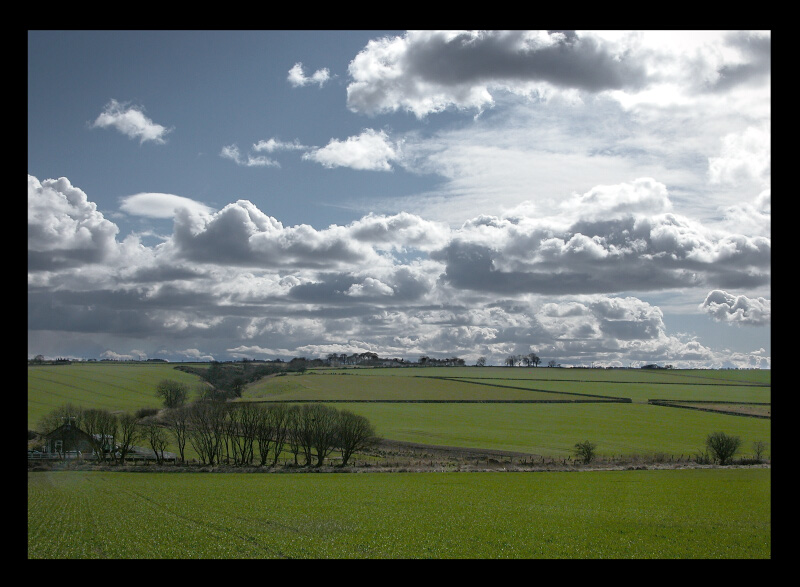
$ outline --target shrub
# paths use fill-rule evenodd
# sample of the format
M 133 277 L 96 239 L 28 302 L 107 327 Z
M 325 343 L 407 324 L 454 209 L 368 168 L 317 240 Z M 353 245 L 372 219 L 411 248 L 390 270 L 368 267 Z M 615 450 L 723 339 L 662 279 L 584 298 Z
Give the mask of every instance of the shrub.
M 137 419 L 140 419 L 152 416 L 154 416 L 159 413 L 159 408 L 139 408 L 135 414 Z
M 720 465 L 727 465 L 739 449 L 742 441 L 738 436 L 729 435 L 723 432 L 714 432 L 709 434 L 706 440 L 706 445 L 712 456 L 719 461 Z
M 589 441 L 587 440 L 575 444 L 574 451 L 576 457 L 580 458 L 584 464 L 590 463 L 595 457 L 596 444 Z

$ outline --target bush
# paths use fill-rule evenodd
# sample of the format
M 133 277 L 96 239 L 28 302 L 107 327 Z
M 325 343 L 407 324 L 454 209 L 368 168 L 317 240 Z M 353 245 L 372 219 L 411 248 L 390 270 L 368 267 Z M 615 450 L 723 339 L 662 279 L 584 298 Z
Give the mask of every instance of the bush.
M 706 446 L 713 457 L 719 461 L 720 465 L 727 465 L 739 449 L 742 441 L 738 436 L 729 435 L 723 432 L 715 432 L 708 435 L 706 442 Z
M 156 396 L 162 399 L 166 408 L 175 408 L 184 404 L 188 397 L 188 386 L 180 382 L 173 380 L 165 379 L 160 381 L 156 388 Z
M 136 411 L 135 415 L 137 419 L 140 419 L 148 417 L 157 415 L 160 409 L 157 408 L 141 408 Z
M 596 445 L 588 440 L 583 441 L 575 444 L 574 451 L 577 457 L 581 459 L 584 464 L 587 464 L 594 460 L 595 456 Z

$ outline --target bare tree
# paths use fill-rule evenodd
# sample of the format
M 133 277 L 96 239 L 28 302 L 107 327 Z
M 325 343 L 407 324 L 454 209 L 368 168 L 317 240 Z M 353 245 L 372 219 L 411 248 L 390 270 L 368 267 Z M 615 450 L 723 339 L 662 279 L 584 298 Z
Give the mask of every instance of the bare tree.
M 178 448 L 180 461 L 185 463 L 185 447 L 187 442 L 191 408 L 188 406 L 185 405 L 166 410 L 162 417 L 164 423 L 174 436 Z
M 338 415 L 338 425 L 337 446 L 342 455 L 341 467 L 346 466 L 351 456 L 356 452 L 362 451 L 373 445 L 376 442 L 375 429 L 366 417 L 355 414 L 347 410 L 341 410 Z
M 124 465 L 125 460 L 133 445 L 136 441 L 139 435 L 140 429 L 137 425 L 139 420 L 135 415 L 128 413 L 123 413 L 118 416 L 119 430 L 119 434 L 117 440 L 116 438 L 121 461 Z
M 113 454 L 114 450 L 114 440 L 117 430 L 117 417 L 106 410 L 98 409 L 88 409 L 83 414 L 82 424 L 84 432 L 86 432 L 89 437 L 93 450 L 98 461 L 104 460 L 107 453 Z
M 234 464 L 239 465 L 247 465 L 252 463 L 254 456 L 254 446 L 256 439 L 259 422 L 259 408 L 252 404 L 234 404 L 227 411 L 225 422 L 225 431 L 226 441 L 232 448 Z
M 294 458 L 294 464 L 298 465 L 298 458 L 301 448 L 301 436 L 300 432 L 301 426 L 301 411 L 299 406 L 293 405 L 287 410 L 287 431 L 286 440 L 290 450 Z
M 55 409 L 44 416 L 40 419 L 38 424 L 40 433 L 44 435 L 49 433 L 56 429 L 68 421 L 79 429 L 83 429 L 82 422 L 84 409 L 79 406 L 69 403 L 67 403 Z
M 482 367 L 486 365 L 486 357 L 482 356 L 478 358 L 476 362 L 476 366 Z
M 335 448 L 337 444 L 338 428 L 338 412 L 335 408 L 322 404 L 313 404 L 311 407 L 312 416 L 310 421 L 311 429 L 311 444 L 316 456 L 316 466 L 318 467 L 322 465 L 325 459 Z
M 167 434 L 165 429 L 153 418 L 147 418 L 139 421 L 138 426 L 140 426 L 142 436 L 149 444 L 154 453 L 156 460 L 159 465 L 164 463 L 164 454 L 168 444 Z
M 752 447 L 755 460 L 761 461 L 765 453 L 768 448 L 768 443 L 764 441 L 759 440 L 753 442 Z
M 198 454 L 202 463 L 212 465 L 219 460 L 224 439 L 224 433 L 226 404 L 213 401 L 199 401 L 191 405 L 189 424 L 189 441 Z
M 275 466 L 284 448 L 287 438 L 288 430 L 289 408 L 284 404 L 280 403 L 266 406 L 259 406 L 258 420 L 256 428 L 256 437 L 259 445 L 260 465 L 266 465 L 271 456 L 271 466 Z

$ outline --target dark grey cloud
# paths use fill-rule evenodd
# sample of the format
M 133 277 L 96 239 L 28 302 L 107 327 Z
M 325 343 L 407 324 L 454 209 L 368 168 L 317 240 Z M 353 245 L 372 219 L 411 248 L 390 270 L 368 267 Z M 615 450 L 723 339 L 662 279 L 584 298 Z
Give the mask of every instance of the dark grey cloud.
M 566 34 L 552 31 L 552 44 L 542 46 L 526 41 L 526 31 L 492 31 L 476 35 L 466 32 L 449 39 L 443 34 L 430 36 L 425 42 L 410 43 L 404 58 L 404 74 L 410 77 L 417 77 L 426 82 L 449 86 L 480 83 L 546 82 L 562 88 L 575 88 L 591 92 L 642 87 L 648 79 L 643 64 L 632 59 L 618 56 L 596 39 L 588 37 L 581 37 L 573 31 Z
M 712 86 L 714 91 L 726 91 L 737 85 L 761 82 L 769 78 L 771 71 L 771 36 L 756 34 L 743 31 L 729 34 L 726 38 L 729 45 L 737 49 L 745 60 L 744 62 L 724 65 L 718 69 L 719 76 Z

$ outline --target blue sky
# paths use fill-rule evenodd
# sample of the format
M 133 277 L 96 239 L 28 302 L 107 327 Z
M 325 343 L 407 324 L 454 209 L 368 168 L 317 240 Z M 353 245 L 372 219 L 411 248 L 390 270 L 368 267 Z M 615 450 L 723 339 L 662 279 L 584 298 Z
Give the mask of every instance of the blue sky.
M 653 363 L 687 367 L 771 367 L 771 34 L 760 31 L 325 31 L 28 31 L 28 355 L 81 358 L 163 358 L 171 361 L 293 358 L 371 351 L 386 357 L 458 357 L 501 365 L 509 355 L 537 352 L 544 364 L 630 366 Z

